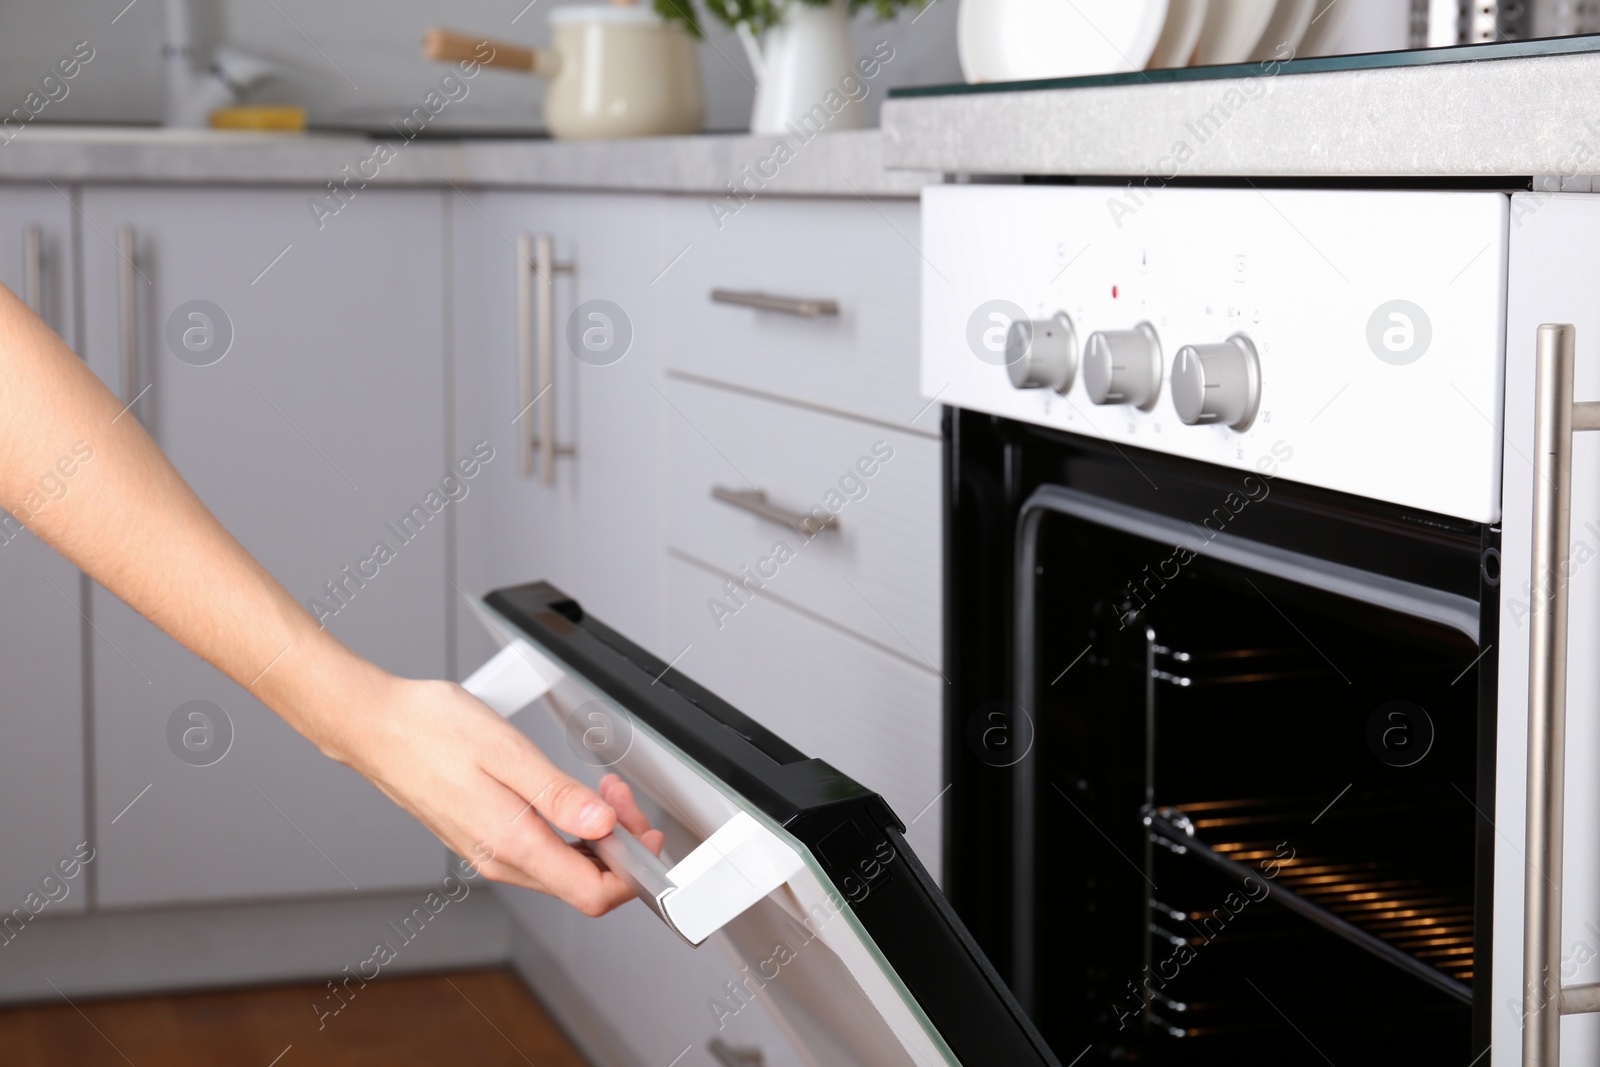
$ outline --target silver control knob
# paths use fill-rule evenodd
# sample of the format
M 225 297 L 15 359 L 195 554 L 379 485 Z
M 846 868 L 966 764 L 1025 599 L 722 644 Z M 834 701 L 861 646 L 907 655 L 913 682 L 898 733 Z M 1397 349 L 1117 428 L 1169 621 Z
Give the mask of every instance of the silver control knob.
M 1089 339 L 1084 356 L 1083 379 L 1089 397 L 1096 405 L 1129 404 L 1142 410 L 1153 409 L 1160 392 L 1163 362 L 1158 334 L 1146 321 L 1129 330 L 1096 332 Z
M 1261 379 L 1259 360 L 1254 346 L 1244 334 L 1236 334 L 1223 343 L 1185 346 L 1177 352 L 1171 375 L 1172 399 L 1179 418 L 1188 425 L 1220 423 L 1240 431 L 1247 429 L 1256 416 L 1260 401 Z
M 1059 313 L 1049 320 L 1016 320 L 1010 325 L 1006 340 L 1005 359 L 1011 383 L 1017 389 L 1052 388 L 1061 393 L 1069 391 L 1076 374 L 1078 358 L 1076 336 L 1071 321 L 1065 313 Z

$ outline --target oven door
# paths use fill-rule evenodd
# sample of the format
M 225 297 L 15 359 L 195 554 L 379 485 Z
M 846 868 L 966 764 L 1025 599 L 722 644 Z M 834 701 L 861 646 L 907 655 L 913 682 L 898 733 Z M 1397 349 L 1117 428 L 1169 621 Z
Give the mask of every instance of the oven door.
M 879 796 L 820 761 L 805 756 L 755 722 L 594 619 L 557 588 L 542 582 L 493 592 L 484 601 L 507 647 L 465 684 L 503 714 L 512 714 L 534 699 L 559 720 L 594 772 L 616 771 L 690 833 L 688 853 L 657 862 L 627 837 L 597 844 L 595 850 L 675 932 L 692 945 L 716 942 L 733 957 L 743 979 L 729 993 L 730 1011 L 757 1004 L 785 1034 L 801 1058 L 817 1067 L 892 1067 L 937 1064 L 1049 1065 L 1057 1062 L 904 840 L 904 826 Z

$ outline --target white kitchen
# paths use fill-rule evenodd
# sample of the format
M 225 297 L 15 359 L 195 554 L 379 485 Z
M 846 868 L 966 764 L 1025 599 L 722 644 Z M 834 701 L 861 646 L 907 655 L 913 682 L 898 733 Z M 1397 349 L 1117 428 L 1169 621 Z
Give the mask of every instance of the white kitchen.
M 342 0 L 32 0 L 0 14 L 0 1014 L 3 1064 L 527 1064 L 596 1067 L 1366 1063 L 1557 1067 L 1600 1055 L 1600 582 L 1600 390 L 1600 95 L 1600 4 L 1567 0 L 504 0 Z

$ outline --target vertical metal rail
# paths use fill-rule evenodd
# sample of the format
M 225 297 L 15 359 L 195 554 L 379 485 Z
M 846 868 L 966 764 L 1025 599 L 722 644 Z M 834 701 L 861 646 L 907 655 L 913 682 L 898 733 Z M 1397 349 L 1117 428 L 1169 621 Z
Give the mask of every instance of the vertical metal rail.
M 41 226 L 31 224 L 24 232 L 24 301 L 33 313 L 42 317 L 44 313 L 43 280 L 43 240 Z
M 137 243 L 135 229 L 129 225 L 119 229 L 117 237 L 117 249 L 119 257 L 119 332 L 122 399 L 125 406 L 131 407 L 139 397 L 139 358 L 136 274 Z
M 525 426 L 519 433 L 519 469 L 524 478 L 537 473 L 542 484 L 554 485 L 556 457 L 573 455 L 574 449 L 556 444 L 554 376 L 555 372 L 554 275 L 571 272 L 571 265 L 554 262 L 552 237 L 520 235 L 517 244 L 518 376 L 519 420 L 537 405 L 537 434 Z
M 1560 978 L 1563 857 L 1567 645 L 1572 433 L 1600 428 L 1600 402 L 1573 403 L 1576 328 L 1565 324 L 1545 324 L 1538 327 L 1535 408 L 1535 474 L 1533 490 L 1531 563 L 1535 605 L 1530 627 L 1523 994 L 1523 1067 L 1559 1067 L 1561 1015 L 1600 1011 L 1600 984 L 1562 988 Z

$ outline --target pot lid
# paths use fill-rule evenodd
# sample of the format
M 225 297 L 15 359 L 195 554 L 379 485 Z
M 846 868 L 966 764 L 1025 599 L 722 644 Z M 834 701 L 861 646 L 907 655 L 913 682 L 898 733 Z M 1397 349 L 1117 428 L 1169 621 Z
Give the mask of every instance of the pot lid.
M 584 23 L 611 23 L 660 26 L 664 21 L 650 8 L 635 4 L 614 4 L 610 5 L 572 5 L 550 8 L 548 22 L 554 26 Z

